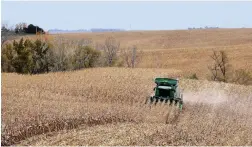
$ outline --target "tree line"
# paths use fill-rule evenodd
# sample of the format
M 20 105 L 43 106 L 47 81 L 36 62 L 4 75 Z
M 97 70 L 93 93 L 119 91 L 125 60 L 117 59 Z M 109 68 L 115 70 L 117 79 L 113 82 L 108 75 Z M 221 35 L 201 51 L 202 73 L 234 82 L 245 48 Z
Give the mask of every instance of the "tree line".
M 36 26 L 32 24 L 27 25 L 26 23 L 21 23 L 17 24 L 15 28 L 15 32 L 16 34 L 21 33 L 31 34 L 35 34 L 38 33 L 43 34 L 45 33 L 44 29 L 43 29 L 38 26 Z
M 6 24 L 2 24 L 1 29 L 1 41 L 2 47 L 3 45 L 6 41 L 15 39 L 20 36 L 22 35 L 29 34 L 45 34 L 45 33 L 44 29 L 40 28 L 42 27 L 36 26 L 32 24 L 27 25 L 27 23 L 19 23 L 15 25 L 15 28 L 11 27 L 10 27 Z
M 3 24 L 1 28 L 1 32 L 14 32 L 16 34 L 34 34 L 39 33 L 43 34 L 45 33 L 44 29 L 38 26 L 31 24 L 27 25 L 29 24 L 23 22 L 21 23 L 19 23 L 15 25 L 15 28 L 10 27 L 9 28 L 7 24 Z
M 13 42 L 7 43 L 3 46 L 2 50 L 1 59 L 1 66 L 2 72 L 14 72 L 22 74 L 36 74 L 52 72 L 60 71 L 77 70 L 85 68 L 99 67 L 124 66 L 130 67 L 134 67 L 140 58 L 140 53 L 136 47 L 129 47 L 128 49 L 124 49 L 120 47 L 120 42 L 111 36 L 107 38 L 104 43 L 96 44 L 95 47 L 91 45 L 92 42 L 85 40 L 80 40 L 70 41 L 64 38 L 59 37 L 55 40 L 50 42 L 45 40 L 39 39 L 34 40 L 21 38 L 19 41 L 14 40 Z

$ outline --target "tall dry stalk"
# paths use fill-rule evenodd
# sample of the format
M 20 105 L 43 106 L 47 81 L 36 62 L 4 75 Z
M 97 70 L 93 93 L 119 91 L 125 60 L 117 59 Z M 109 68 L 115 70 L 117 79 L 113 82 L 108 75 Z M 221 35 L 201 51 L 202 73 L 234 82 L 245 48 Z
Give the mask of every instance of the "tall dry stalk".
M 113 68 L 96 68 L 81 71 L 54 73 L 33 76 L 12 74 L 2 74 L 2 145 L 11 145 L 16 144 L 25 145 L 87 145 L 85 144 L 94 145 L 251 145 L 252 124 L 251 117 L 252 112 L 251 101 L 251 86 L 243 86 L 211 82 L 206 81 L 184 80 L 180 82 L 185 91 L 184 95 L 185 103 L 184 111 L 174 120 L 171 115 L 167 120 L 167 115 L 169 107 L 164 106 L 150 107 L 143 104 L 146 96 L 152 91 L 154 84 L 152 80 L 157 76 L 174 76 L 179 74 L 173 70 L 157 69 L 135 69 Z M 73 141 L 62 139 L 63 135 Z M 103 138 L 113 142 L 102 142 Z M 49 133 L 51 137 L 45 138 Z M 143 77 L 141 73 L 146 73 Z M 108 129 L 112 127 L 118 129 Z M 102 135 L 104 131 L 107 135 Z M 32 136 L 33 140 L 29 141 Z

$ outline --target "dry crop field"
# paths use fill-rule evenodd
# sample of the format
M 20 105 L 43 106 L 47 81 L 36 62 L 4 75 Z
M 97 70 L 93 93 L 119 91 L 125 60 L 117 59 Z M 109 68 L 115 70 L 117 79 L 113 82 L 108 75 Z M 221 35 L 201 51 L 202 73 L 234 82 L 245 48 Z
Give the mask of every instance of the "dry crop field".
M 191 80 L 181 78 L 180 84 L 184 91 L 184 110 L 179 114 L 172 116 L 167 115 L 171 107 L 160 105 L 153 107 L 144 104 L 145 99 L 152 91 L 154 84 L 153 79 L 159 76 L 174 77 L 198 72 L 201 77 L 206 76 L 207 72 L 206 64 L 210 61 L 208 57 L 212 49 L 225 49 L 230 56 L 231 63 L 237 68 L 244 68 L 251 69 L 252 47 L 252 29 L 230 29 L 225 30 L 209 30 L 175 31 L 131 32 L 80 34 L 66 34 L 71 38 L 76 38 L 88 37 L 98 41 L 112 34 L 126 46 L 135 44 L 145 52 L 142 60 L 135 69 L 125 68 L 91 68 L 78 71 L 60 72 L 37 75 L 20 75 L 13 73 L 2 73 L 2 117 L 2 145 L 104 145 L 232 145 L 252 145 L 252 86 L 246 86 L 231 84 L 212 82 L 204 80 Z
M 6 142 L 21 145 L 251 145 L 252 143 L 252 106 L 252 87 L 203 81 L 181 79 L 181 85 L 184 89 L 185 108 L 176 121 L 172 121 L 167 124 L 165 122 L 166 117 L 169 107 L 163 106 L 159 106 L 150 109 L 149 107 L 143 104 L 146 97 L 153 88 L 153 78 L 157 76 L 174 76 L 180 72 L 172 69 L 136 69 L 114 68 L 96 68 L 79 71 L 45 74 L 32 76 L 2 73 L 2 133 Z
M 127 48 L 135 45 L 138 49 L 144 51 L 140 62 L 135 66 L 141 68 L 171 68 L 180 70 L 187 76 L 195 73 L 202 79 L 208 78 L 208 67 L 211 63 L 211 58 L 209 57 L 212 53 L 212 50 L 224 50 L 227 54 L 234 69 L 247 69 L 252 71 L 252 28 L 244 28 L 240 29 L 230 29 L 196 30 L 185 30 L 163 31 L 146 31 L 124 32 L 91 33 L 83 33 L 56 35 L 52 35 L 46 36 L 50 39 L 56 38 L 60 36 L 70 40 L 76 40 L 85 39 L 92 40 L 94 46 L 98 43 L 103 43 L 107 37 L 113 37 L 120 42 L 122 48 Z

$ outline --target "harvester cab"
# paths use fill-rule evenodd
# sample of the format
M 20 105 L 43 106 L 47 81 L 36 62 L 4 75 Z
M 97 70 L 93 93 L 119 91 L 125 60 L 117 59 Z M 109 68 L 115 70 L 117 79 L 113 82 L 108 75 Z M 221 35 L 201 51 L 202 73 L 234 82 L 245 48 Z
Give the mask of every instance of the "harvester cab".
M 154 90 L 154 94 L 146 99 L 146 103 L 150 103 L 150 104 L 154 103 L 155 105 L 159 102 L 164 103 L 168 103 L 168 101 L 170 105 L 174 105 L 179 107 L 182 111 L 183 101 L 183 96 L 182 92 L 179 87 L 178 84 L 179 83 L 178 79 L 168 78 L 156 78 L 155 81 L 156 85 L 153 90 Z

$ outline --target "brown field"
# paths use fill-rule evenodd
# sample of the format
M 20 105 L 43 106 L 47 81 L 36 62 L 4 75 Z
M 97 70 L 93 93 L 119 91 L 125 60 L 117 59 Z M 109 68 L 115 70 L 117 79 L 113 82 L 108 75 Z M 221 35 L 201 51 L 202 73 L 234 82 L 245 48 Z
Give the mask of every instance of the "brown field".
M 143 54 L 141 60 L 136 67 L 143 68 L 171 68 L 183 71 L 183 75 L 187 76 L 195 73 L 202 79 L 208 78 L 208 66 L 212 63 L 210 56 L 213 50 L 224 50 L 228 55 L 230 62 L 234 69 L 247 69 L 252 71 L 252 28 L 244 28 L 242 29 L 224 29 L 202 30 L 185 30 L 163 31 L 147 31 L 125 32 L 90 33 L 68 34 L 60 35 L 70 40 L 90 39 L 93 40 L 93 45 L 104 42 L 106 38 L 111 36 L 120 41 L 122 49 L 134 45 L 136 45 L 138 49 L 142 50 Z M 48 38 L 51 39 L 59 35 L 49 35 Z
M 252 95 L 252 87 L 218 83 L 205 81 L 189 80 L 183 79 L 180 86 L 184 88 L 185 109 L 177 119 L 166 117 L 170 107 L 164 106 L 158 106 L 151 109 L 147 106 L 143 105 L 145 98 L 151 91 L 153 87 L 153 78 L 157 76 L 173 76 L 180 72 L 172 69 L 136 69 L 114 68 L 96 68 L 80 71 L 61 73 L 53 73 L 41 75 L 31 76 L 12 74 L 2 74 L 2 122 L 3 132 L 7 141 L 21 145 L 251 145 L 252 143 L 252 114 L 252 109 L 251 105 Z M 164 123 L 168 120 L 168 124 Z
M 252 29 L 221 29 L 219 30 L 168 31 L 132 32 L 81 34 L 69 34 L 63 35 L 72 39 L 85 38 L 91 38 L 96 42 L 102 41 L 108 36 L 113 36 L 122 42 L 122 46 L 135 45 L 144 51 L 143 58 L 136 69 L 122 68 L 92 68 L 79 71 L 61 72 L 37 75 L 20 75 L 12 73 L 2 73 L 2 127 L 2 145 L 99 145 L 227 145 L 252 145 L 252 86 L 246 86 L 223 83 L 212 82 L 204 80 L 208 75 L 207 66 L 210 61 L 211 49 L 224 49 L 229 55 L 231 64 L 236 68 L 252 69 Z M 197 73 L 202 80 L 193 80 L 181 78 L 180 84 L 184 91 L 184 110 L 180 113 L 169 114 L 173 108 L 163 105 L 152 107 L 144 104 L 145 99 L 152 91 L 154 84 L 153 79 L 158 76 L 174 77 L 187 75 L 191 73 Z

